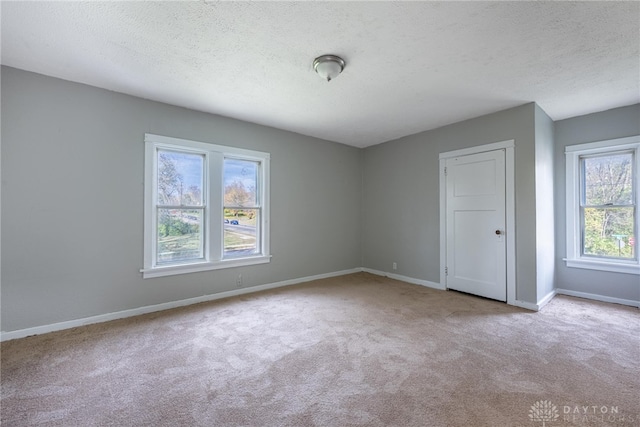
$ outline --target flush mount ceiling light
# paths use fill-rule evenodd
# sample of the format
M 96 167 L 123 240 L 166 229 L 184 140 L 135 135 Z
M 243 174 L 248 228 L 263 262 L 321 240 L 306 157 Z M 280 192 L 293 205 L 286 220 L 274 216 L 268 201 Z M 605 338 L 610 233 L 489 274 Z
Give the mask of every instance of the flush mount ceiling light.
M 322 55 L 314 60 L 313 65 L 314 69 L 318 75 L 324 79 L 330 81 L 340 74 L 343 70 L 345 66 L 345 61 L 341 58 L 337 56 L 333 55 Z

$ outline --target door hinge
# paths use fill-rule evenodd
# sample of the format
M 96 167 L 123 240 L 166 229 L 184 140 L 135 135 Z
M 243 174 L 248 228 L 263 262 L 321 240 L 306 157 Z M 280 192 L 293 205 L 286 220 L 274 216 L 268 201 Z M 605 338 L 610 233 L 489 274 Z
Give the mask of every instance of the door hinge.
M 448 267 L 445 267 L 445 276 L 448 276 Z
M 444 175 L 447 176 L 447 167 L 445 167 L 444 170 Z

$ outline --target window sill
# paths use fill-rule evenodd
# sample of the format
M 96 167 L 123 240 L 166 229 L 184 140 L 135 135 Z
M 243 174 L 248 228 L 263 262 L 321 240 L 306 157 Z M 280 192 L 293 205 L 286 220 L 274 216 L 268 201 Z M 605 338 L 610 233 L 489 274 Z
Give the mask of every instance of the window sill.
M 158 266 L 159 267 L 141 269 L 144 279 L 190 273 L 229 268 L 269 263 L 271 258 L 270 255 L 259 256 L 233 259 L 228 259 L 212 262 L 205 262 L 189 264 Z
M 629 263 L 612 262 L 578 259 L 569 259 L 565 258 L 566 266 L 572 268 L 579 268 L 603 271 L 614 272 L 619 273 L 640 275 L 640 265 Z

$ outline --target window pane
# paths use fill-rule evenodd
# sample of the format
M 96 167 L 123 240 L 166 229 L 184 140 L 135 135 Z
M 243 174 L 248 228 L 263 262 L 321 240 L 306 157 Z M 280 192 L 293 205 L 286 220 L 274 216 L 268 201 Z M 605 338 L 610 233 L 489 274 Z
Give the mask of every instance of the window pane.
M 634 208 L 630 207 L 626 208 L 584 208 L 584 255 L 620 258 L 634 258 L 634 243 L 635 239 L 634 232 Z
M 179 261 L 199 259 L 203 258 L 203 213 L 201 209 L 166 209 L 158 208 L 157 245 L 157 264 Z
M 593 157 L 588 157 L 583 159 L 584 177 L 584 205 L 589 206 L 601 206 L 609 204 L 618 205 L 628 205 L 633 203 L 632 173 L 633 157 L 633 153 L 619 153 L 610 155 Z
M 160 205 L 187 206 L 203 206 L 203 198 L 204 155 L 158 150 L 158 202 Z
M 243 256 L 256 254 L 260 252 L 259 240 L 257 231 L 260 223 L 260 209 L 224 209 L 224 257 L 230 257 Z
M 224 161 L 224 205 L 235 207 L 253 207 L 258 206 L 258 196 L 257 192 L 258 184 L 258 172 L 259 162 L 226 158 Z

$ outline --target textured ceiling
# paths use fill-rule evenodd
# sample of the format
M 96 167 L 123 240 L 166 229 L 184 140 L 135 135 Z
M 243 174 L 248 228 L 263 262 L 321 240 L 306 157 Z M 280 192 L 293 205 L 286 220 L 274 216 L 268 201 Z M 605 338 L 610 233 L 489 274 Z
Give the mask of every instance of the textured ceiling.
M 2 64 L 154 100 L 262 124 L 351 145 L 364 147 L 535 100 L 555 120 L 640 102 L 640 2 L 138 2 L 1 2 Z M 311 70 L 314 57 L 329 53 L 341 55 L 348 63 L 343 73 L 328 84 Z

